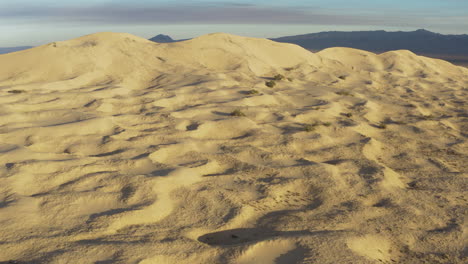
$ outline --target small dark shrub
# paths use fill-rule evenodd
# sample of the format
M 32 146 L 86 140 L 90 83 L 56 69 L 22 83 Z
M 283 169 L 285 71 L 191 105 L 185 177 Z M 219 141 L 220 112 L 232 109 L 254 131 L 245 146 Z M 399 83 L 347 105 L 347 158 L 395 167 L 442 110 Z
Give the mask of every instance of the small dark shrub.
M 304 126 L 304 130 L 307 132 L 311 132 L 315 130 L 317 126 L 317 124 L 307 124 Z
M 233 111 L 233 113 L 232 111 L 230 115 L 232 116 L 241 117 L 246 116 L 241 110 L 237 109 Z
M 349 96 L 353 96 L 350 92 L 346 91 L 339 91 L 334 93 L 338 94 L 336 95 Z
M 377 126 L 377 128 L 382 129 L 386 129 L 387 127 L 388 126 L 384 123 L 379 123 Z
M 286 78 L 282 75 L 280 74 L 278 74 L 274 76 L 273 79 L 277 81 L 280 81 Z
M 276 82 L 272 80 L 265 82 L 265 85 L 268 87 L 273 88 L 276 84 Z
M 308 124 L 304 125 L 304 129 L 306 132 L 310 132 L 315 130 L 317 127 L 321 125 L 327 127 L 331 126 L 333 124 L 330 122 L 315 122 L 311 124 Z
M 247 94 L 252 95 L 259 94 L 259 91 L 258 91 L 254 89 L 250 90 L 247 92 Z
M 8 93 L 18 94 L 20 93 L 24 93 L 27 91 L 21 90 L 9 90 Z
M 424 120 L 429 120 L 434 119 L 434 116 L 430 114 L 431 115 L 424 115 L 420 118 Z

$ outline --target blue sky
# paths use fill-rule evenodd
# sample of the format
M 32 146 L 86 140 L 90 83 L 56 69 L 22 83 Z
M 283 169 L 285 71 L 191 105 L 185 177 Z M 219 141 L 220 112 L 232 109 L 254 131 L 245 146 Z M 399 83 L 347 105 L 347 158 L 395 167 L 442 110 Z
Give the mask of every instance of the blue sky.
M 68 39 L 91 33 L 105 31 L 126 32 L 148 38 L 160 33 L 167 34 L 177 39 L 192 37 L 212 32 L 224 32 L 253 37 L 273 37 L 325 31 L 375 30 L 380 29 L 396 31 L 400 30 L 407 31 L 422 28 L 441 33 L 456 34 L 468 34 L 468 0 L 328 0 L 324 1 L 314 0 L 277 0 L 260 0 L 254 1 L 236 0 L 175 0 L 171 1 L 153 0 L 83 0 L 77 1 L 61 0 L 0 0 L 0 46 L 38 45 L 54 41 Z

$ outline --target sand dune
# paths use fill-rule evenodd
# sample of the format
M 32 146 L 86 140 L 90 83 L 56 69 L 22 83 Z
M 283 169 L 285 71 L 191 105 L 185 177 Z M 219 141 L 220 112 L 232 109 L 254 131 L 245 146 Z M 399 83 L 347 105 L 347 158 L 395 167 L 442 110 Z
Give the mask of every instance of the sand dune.
M 393 51 L 378 55 L 348 48 L 331 48 L 315 54 L 294 45 L 217 33 L 178 43 L 158 44 L 129 34 L 99 33 L 0 56 L 0 263 L 140 263 L 285 263 L 466 263 L 466 216 L 468 103 L 468 69 L 439 60 L 418 56 L 408 51 Z M 277 73 L 286 77 L 273 87 L 265 86 Z

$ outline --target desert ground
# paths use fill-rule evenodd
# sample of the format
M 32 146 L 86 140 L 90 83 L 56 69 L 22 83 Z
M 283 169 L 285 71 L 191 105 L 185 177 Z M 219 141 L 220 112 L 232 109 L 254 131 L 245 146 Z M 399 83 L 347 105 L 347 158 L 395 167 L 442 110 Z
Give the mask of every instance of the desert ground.
M 422 57 L 403 50 L 377 54 L 348 48 L 333 48 L 313 53 L 294 45 L 219 33 L 206 35 L 184 42 L 161 44 L 123 33 L 98 33 L 67 41 L 56 42 L 24 51 L 0 55 L 0 263 L 69 263 L 202 264 L 383 263 L 466 263 L 468 257 L 466 216 L 467 211 L 468 123 L 468 69 L 440 60 Z

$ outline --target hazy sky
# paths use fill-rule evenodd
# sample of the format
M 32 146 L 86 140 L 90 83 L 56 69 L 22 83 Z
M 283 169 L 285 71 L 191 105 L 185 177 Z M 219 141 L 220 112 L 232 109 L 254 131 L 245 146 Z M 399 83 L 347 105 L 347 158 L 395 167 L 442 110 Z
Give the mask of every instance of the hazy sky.
M 126 32 L 148 38 L 160 33 L 167 34 L 176 39 L 192 37 L 211 32 L 223 32 L 256 37 L 273 37 L 336 30 L 374 30 L 378 29 L 407 31 L 422 28 L 441 33 L 460 34 L 468 34 L 468 0 L 312 0 L 260 0 L 254 1 L 230 0 L 175 0 L 171 1 L 153 0 L 60 0 L 0 0 L 0 47 L 43 44 L 54 41 L 68 39 L 91 33 L 105 31 Z

